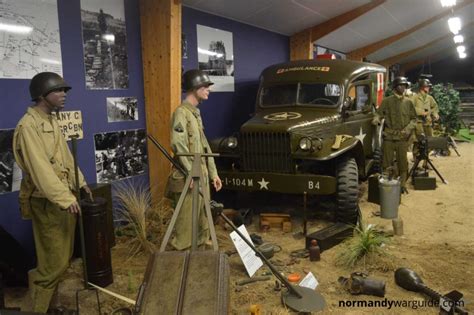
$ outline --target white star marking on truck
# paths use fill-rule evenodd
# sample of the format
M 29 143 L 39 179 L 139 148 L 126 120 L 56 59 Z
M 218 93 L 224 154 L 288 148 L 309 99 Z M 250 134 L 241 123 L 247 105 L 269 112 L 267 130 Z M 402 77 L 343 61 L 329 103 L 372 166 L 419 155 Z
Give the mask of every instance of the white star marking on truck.
M 257 181 L 257 182 L 260 186 L 260 190 L 265 189 L 265 190 L 269 190 L 268 187 L 269 181 L 265 181 L 264 177 L 263 179 L 262 177 L 261 181 Z
M 359 139 L 363 145 L 363 141 L 366 135 L 364 132 L 363 134 L 362 127 L 360 127 L 360 131 L 358 135 L 355 136 L 355 138 Z

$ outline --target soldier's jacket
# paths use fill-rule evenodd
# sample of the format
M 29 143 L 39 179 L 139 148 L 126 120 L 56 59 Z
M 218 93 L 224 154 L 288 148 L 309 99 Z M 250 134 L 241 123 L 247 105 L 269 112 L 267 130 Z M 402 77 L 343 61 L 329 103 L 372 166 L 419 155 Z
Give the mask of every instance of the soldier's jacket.
M 418 116 L 418 123 L 421 123 L 426 126 L 431 126 L 432 122 L 432 116 L 439 116 L 439 110 L 438 105 L 435 100 L 432 96 L 426 93 L 419 92 L 412 95 L 411 98 L 414 104 L 417 116 Z M 428 114 L 425 119 L 422 118 L 423 112 Z
M 77 200 L 72 191 L 75 187 L 74 164 L 73 157 L 61 132 L 55 115 L 49 115 L 37 109 L 30 107 L 27 112 L 18 123 L 14 133 L 13 148 L 15 159 L 23 173 L 19 196 L 20 206 L 23 218 L 30 218 L 30 197 L 46 198 L 64 210 Z M 82 174 L 79 170 L 80 187 L 86 185 Z
M 375 120 L 385 119 L 384 139 L 389 140 L 408 140 L 416 126 L 416 114 L 414 106 L 409 97 L 394 95 L 384 98 L 376 113 Z
M 204 133 L 204 129 L 199 109 L 184 100 L 181 105 L 174 112 L 171 123 L 171 147 L 174 153 L 212 153 L 209 145 Z M 208 176 L 210 180 L 215 179 L 218 175 L 214 159 L 211 156 L 206 159 L 202 159 L 202 167 L 204 176 Z M 184 176 L 180 174 L 177 170 L 174 170 L 171 175 L 168 189 L 172 192 L 180 192 L 184 183 Z M 189 172 L 191 171 L 193 157 L 189 157 L 179 156 L 179 163 Z M 205 162 L 207 159 L 207 166 Z

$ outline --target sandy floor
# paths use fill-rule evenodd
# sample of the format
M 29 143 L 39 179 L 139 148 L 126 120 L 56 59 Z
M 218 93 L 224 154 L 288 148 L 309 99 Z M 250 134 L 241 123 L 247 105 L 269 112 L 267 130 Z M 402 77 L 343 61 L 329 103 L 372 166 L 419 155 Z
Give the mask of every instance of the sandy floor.
M 292 250 L 304 247 L 304 239 L 297 239 L 291 233 L 285 234 L 275 229 L 263 234 L 257 230 L 257 216 L 253 225 L 248 227 L 248 231 L 259 233 L 265 241 L 280 245 L 283 249 L 271 259 L 283 273 L 297 272 L 303 275 L 310 270 L 315 275 L 319 282 L 317 289 L 325 299 L 328 306 L 320 314 L 438 314 L 435 307 L 422 307 L 415 309 L 404 307 L 396 307 L 392 308 L 344 307 L 340 305 L 341 301 L 382 301 L 384 298 L 363 295 L 353 296 L 343 290 L 337 281 L 339 276 L 347 276 L 354 271 L 367 271 L 371 277 L 386 281 L 385 299 L 421 303 L 425 300 L 423 295 L 403 290 L 394 283 L 394 270 L 400 267 L 408 267 L 417 272 L 428 286 L 444 294 L 455 289 L 465 294 L 466 310 L 474 312 L 474 222 L 473 218 L 474 200 L 474 144 L 463 143 L 458 146 L 462 157 L 457 157 L 454 153 L 448 157 L 434 157 L 433 163 L 448 181 L 448 185 L 443 184 L 437 179 L 438 189 L 430 191 L 415 191 L 411 189 L 409 195 L 404 195 L 398 212 L 404 223 L 404 235 L 391 237 L 391 242 L 386 245 L 388 256 L 369 261 L 351 270 L 336 266 L 336 255 L 344 246 L 340 245 L 322 253 L 320 262 L 311 262 L 306 259 L 291 260 L 289 254 Z M 280 293 L 274 290 L 275 281 L 258 282 L 239 287 L 234 282 L 248 278 L 238 255 L 232 255 L 230 259 L 231 273 L 231 314 L 249 314 L 249 305 L 254 304 L 261 304 L 262 314 L 292 314 L 280 302 Z M 113 250 L 114 283 L 108 289 L 134 299 L 143 276 L 147 257 L 141 256 L 126 261 L 127 249 L 121 242 Z M 73 307 L 75 290 L 80 287 L 81 272 L 80 261 L 75 261 L 61 287 L 61 302 L 65 305 Z M 367 187 L 364 182 L 361 204 L 364 219 L 390 234 L 393 230 L 391 221 L 374 216 L 373 212 L 379 209 L 378 205 L 367 202 Z M 94 294 L 90 292 L 83 292 L 80 299 L 82 314 L 97 314 Z M 22 303 L 26 293 L 26 289 L 8 289 L 6 293 L 7 306 L 16 306 Z M 102 310 L 107 312 L 127 304 L 101 293 Z M 225 231 L 217 227 L 221 250 L 231 250 L 233 247 L 227 235 L 231 231 Z M 329 223 L 321 221 L 311 221 L 310 230 L 317 230 Z M 299 229 L 298 218 L 294 218 L 293 226 L 295 231 Z M 268 268 L 264 267 L 256 273 L 261 274 Z

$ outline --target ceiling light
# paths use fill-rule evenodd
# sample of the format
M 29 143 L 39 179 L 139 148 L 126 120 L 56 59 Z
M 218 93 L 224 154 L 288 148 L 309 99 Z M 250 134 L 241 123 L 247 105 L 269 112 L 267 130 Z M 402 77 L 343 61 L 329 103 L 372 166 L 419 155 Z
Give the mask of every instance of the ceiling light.
M 450 31 L 454 34 L 458 34 L 458 33 L 461 29 L 461 19 L 458 17 L 453 17 L 448 20 L 448 24 Z
M 465 38 L 461 35 L 455 35 L 453 39 L 454 41 L 454 43 L 463 43 L 464 39 Z
M 460 46 L 456 46 L 458 47 L 456 48 L 459 54 L 460 53 L 464 53 L 466 49 L 465 46 L 461 45 Z
M 113 44 L 115 41 L 115 36 L 112 34 L 105 34 L 101 37 L 105 40 L 110 44 L 111 43 Z
M 456 5 L 456 0 L 440 0 L 441 2 L 442 7 L 450 7 Z
M 10 24 L 0 23 L 0 31 L 3 31 L 11 33 L 22 34 L 28 34 L 32 32 L 33 30 L 33 28 L 28 26 L 20 25 L 16 25 Z
M 459 53 L 459 58 L 462 59 L 466 58 L 467 56 L 467 55 L 464 51 L 463 53 Z
M 221 53 L 219 53 L 203 49 L 198 47 L 198 53 L 205 54 L 205 55 L 214 56 L 218 58 L 222 58 L 224 55 Z

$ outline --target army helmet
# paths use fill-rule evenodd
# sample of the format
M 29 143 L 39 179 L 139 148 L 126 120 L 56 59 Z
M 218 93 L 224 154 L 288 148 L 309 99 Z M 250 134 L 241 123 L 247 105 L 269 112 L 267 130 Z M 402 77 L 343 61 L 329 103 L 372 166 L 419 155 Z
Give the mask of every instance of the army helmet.
M 71 88 L 60 75 L 52 72 L 42 72 L 37 74 L 31 79 L 29 88 L 31 99 L 35 102 L 39 97 L 44 96 L 55 90 L 63 88 L 67 91 L 71 89 Z
M 400 76 L 399 76 L 395 78 L 392 83 L 392 88 L 396 88 L 399 85 L 405 85 L 407 88 L 409 85 L 409 83 L 406 77 Z
M 432 87 L 432 85 L 429 79 L 425 78 L 422 78 L 418 80 L 418 84 L 420 88 L 427 87 Z
M 208 75 L 202 71 L 197 69 L 187 70 L 183 75 L 182 80 L 182 87 L 184 91 L 188 91 L 201 88 L 201 87 L 205 86 L 209 86 L 214 84 L 210 79 Z

